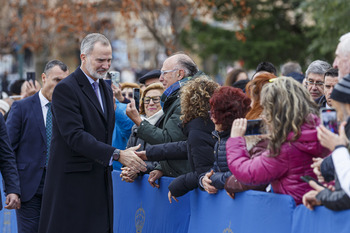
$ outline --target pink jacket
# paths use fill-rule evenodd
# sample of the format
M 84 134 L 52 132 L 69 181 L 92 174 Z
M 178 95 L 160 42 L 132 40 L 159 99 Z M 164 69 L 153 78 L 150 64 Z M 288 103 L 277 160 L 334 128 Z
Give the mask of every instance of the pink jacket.
M 300 179 L 300 176 L 309 175 L 316 178 L 310 166 L 312 163 L 312 157 L 323 157 L 330 153 L 328 150 L 320 145 L 317 136 L 316 126 L 320 121 L 318 117 L 311 115 L 310 117 L 317 123 L 314 125 L 304 123 L 301 128 L 301 135 L 296 141 L 290 142 L 294 134 L 291 132 L 286 139 L 288 140 L 281 145 L 280 154 L 276 157 L 269 157 L 269 150 L 264 151 L 261 156 L 250 159 L 246 146 L 245 139 L 242 137 L 229 138 L 226 144 L 228 167 L 240 182 L 250 185 L 258 185 L 271 183 L 274 193 L 286 194 L 291 195 L 298 205 L 302 203 L 302 196 L 312 188 L 309 185 Z

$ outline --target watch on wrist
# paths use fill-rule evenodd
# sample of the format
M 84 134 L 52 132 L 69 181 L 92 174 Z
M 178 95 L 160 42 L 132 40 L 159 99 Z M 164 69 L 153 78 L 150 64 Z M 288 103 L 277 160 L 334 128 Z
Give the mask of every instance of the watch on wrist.
M 119 160 L 120 156 L 120 149 L 115 149 L 113 153 L 113 159 L 117 161 Z

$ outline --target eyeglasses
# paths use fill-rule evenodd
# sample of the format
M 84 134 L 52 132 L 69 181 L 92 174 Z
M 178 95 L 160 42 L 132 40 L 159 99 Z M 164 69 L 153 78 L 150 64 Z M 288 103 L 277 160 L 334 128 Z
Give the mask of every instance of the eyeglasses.
M 161 71 L 161 76 L 171 72 L 177 71 L 179 69 L 172 69 L 174 70 L 169 70 Z
M 316 81 L 318 82 L 312 81 L 306 81 L 305 83 L 308 85 L 312 86 L 313 85 L 318 86 L 319 87 L 324 85 L 324 83 L 322 82 Z
M 144 97 L 144 99 L 143 99 L 145 104 L 149 104 L 152 99 L 153 103 L 159 103 L 161 98 L 161 96 L 154 96 L 152 97 Z
M 129 98 L 133 98 L 133 93 L 122 93 L 123 98 L 124 97 L 128 96 Z

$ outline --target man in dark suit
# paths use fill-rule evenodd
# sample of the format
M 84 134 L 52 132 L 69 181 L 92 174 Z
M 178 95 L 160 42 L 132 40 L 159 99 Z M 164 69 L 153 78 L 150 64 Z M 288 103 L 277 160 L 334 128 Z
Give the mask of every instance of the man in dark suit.
M 81 66 L 56 86 L 53 95 L 52 107 L 53 111 L 53 134 L 43 198 L 39 232 L 43 233 L 68 232 L 100 233 L 113 232 L 113 204 L 111 172 L 112 158 L 124 164 L 137 170 L 146 171 L 146 164 L 133 152 L 138 148 L 133 148 L 122 151 L 111 146 L 115 117 L 113 105 L 113 95 L 110 86 L 105 83 L 103 79 L 110 67 L 112 58 L 112 49 L 110 43 L 106 37 L 97 33 L 86 35 L 81 44 Z
M 50 140 L 50 134 L 52 126 L 52 116 L 50 108 L 53 90 L 57 83 L 67 77 L 69 73 L 67 66 L 59 60 L 52 60 L 46 64 L 42 77 L 43 88 L 35 94 L 22 100 L 14 102 L 6 122 L 10 141 L 16 157 L 17 167 L 20 176 L 21 198 L 21 202 L 22 208 L 16 211 L 18 230 L 20 233 L 38 232 L 42 195 L 45 177 Z
M 20 197 L 19 177 L 16 166 L 16 161 L 13 152 L 11 148 L 6 129 L 6 126 L 2 114 L 0 114 L 0 169 L 5 185 L 5 191 L 7 194 L 5 203 L 6 203 L 5 209 L 20 209 L 20 202 L 19 195 Z M 0 194 L 0 211 L 2 208 L 1 192 Z

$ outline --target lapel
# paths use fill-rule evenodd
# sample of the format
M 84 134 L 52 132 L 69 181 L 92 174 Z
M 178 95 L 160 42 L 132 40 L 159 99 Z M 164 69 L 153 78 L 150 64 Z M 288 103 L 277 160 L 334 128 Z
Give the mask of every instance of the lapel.
M 31 97 L 27 97 L 29 98 L 32 98 L 32 109 L 35 120 L 36 123 L 40 130 L 40 132 L 42 136 L 45 143 L 46 145 L 46 130 L 44 121 L 43 114 L 42 110 L 39 96 L 39 92 L 38 92 Z
M 106 121 L 106 117 L 103 111 L 95 93 L 92 86 L 87 78 L 80 68 L 79 66 L 75 71 L 74 73 L 76 77 L 78 84 L 80 85 L 83 92 L 91 102 L 92 102 L 94 106 L 98 111 L 104 120 Z

